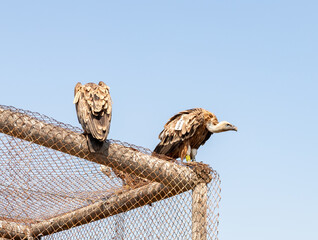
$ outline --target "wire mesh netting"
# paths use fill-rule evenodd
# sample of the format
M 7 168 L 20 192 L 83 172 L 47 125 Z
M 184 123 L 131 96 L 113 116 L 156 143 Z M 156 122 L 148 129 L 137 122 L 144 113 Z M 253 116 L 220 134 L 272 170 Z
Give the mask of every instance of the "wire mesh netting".
M 11 239 L 199 239 L 217 239 L 218 216 L 218 206 L 220 199 L 220 180 L 217 172 L 201 163 L 187 164 L 161 156 L 154 156 L 150 150 L 130 144 L 108 139 L 102 152 L 93 154 L 88 151 L 86 140 L 80 129 L 60 122 L 40 114 L 5 106 L 0 107 L 0 238 Z M 203 190 L 195 190 L 201 183 Z

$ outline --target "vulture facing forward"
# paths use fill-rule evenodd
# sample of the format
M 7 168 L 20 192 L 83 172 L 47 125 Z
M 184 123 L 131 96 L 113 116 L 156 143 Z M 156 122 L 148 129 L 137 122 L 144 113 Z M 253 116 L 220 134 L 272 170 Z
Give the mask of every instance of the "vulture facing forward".
M 219 122 L 214 114 L 202 108 L 195 108 L 180 112 L 174 116 L 165 124 L 164 129 L 159 135 L 160 142 L 153 151 L 156 153 L 165 155 L 174 158 L 179 158 L 183 161 L 184 157 L 188 161 L 192 160 L 195 161 L 195 157 L 197 153 L 197 149 L 207 141 L 213 133 L 217 133 L 232 130 L 237 131 L 238 128 L 228 122 L 224 121 Z
M 108 135 L 110 126 L 112 110 L 112 103 L 109 91 L 109 88 L 104 82 L 100 81 L 98 85 L 94 83 L 88 83 L 84 85 L 79 83 L 75 86 L 74 95 L 74 103 L 76 107 L 77 116 L 87 138 L 89 150 L 92 152 L 98 152 L 102 146 Z

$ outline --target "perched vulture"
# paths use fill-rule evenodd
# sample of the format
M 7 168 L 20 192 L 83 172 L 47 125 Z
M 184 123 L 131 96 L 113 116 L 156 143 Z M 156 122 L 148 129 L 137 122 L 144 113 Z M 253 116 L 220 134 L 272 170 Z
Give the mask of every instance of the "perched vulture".
M 197 149 L 207 141 L 213 133 L 217 133 L 232 130 L 237 131 L 238 128 L 228 122 L 224 121 L 219 122 L 214 114 L 202 108 L 195 108 L 180 112 L 169 119 L 169 121 L 165 124 L 164 129 L 159 135 L 160 142 L 154 150 L 154 153 L 161 154 L 174 158 L 179 158 L 183 161 L 184 157 L 188 161 L 192 160 L 195 161 L 195 157 L 197 153 Z
M 112 103 L 109 91 L 109 88 L 104 82 L 100 81 L 98 85 L 94 83 L 88 83 L 84 85 L 79 83 L 75 86 L 74 95 L 75 95 L 73 103 L 75 104 L 78 119 L 82 127 L 87 138 L 89 150 L 92 152 L 98 152 L 102 146 L 108 135 L 110 126 L 112 110 Z

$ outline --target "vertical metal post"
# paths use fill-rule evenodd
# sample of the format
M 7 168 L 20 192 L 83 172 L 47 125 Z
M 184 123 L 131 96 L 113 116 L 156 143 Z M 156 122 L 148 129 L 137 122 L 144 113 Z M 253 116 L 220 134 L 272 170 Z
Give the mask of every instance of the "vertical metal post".
M 192 196 L 192 240 L 206 240 L 207 238 L 207 184 L 205 183 L 200 183 L 193 189 Z
M 125 222 L 124 213 L 121 213 L 114 216 L 115 226 L 115 231 L 114 229 L 115 234 L 114 235 L 114 239 L 119 240 L 124 240 L 125 236 L 125 225 L 124 227 Z

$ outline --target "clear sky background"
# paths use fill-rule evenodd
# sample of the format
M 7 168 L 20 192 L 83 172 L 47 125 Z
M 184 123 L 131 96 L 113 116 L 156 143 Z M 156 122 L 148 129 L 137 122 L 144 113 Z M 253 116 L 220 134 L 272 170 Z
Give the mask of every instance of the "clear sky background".
M 195 107 L 202 107 L 216 114 L 219 120 L 226 120 L 238 126 L 239 131 L 216 134 L 198 151 L 197 160 L 210 164 L 220 174 L 222 181 L 222 199 L 220 203 L 219 240 L 318 239 L 317 222 L 318 206 L 318 155 L 317 151 L 318 119 L 318 82 L 318 5 L 317 1 L 270 0 L 264 1 L 179 1 L 0 1 L 0 103 L 42 113 L 63 122 L 78 126 L 73 99 L 73 88 L 78 81 L 83 83 L 103 81 L 110 86 L 113 103 L 113 117 L 109 137 L 153 149 L 158 142 L 158 135 L 167 119 L 179 111 Z

